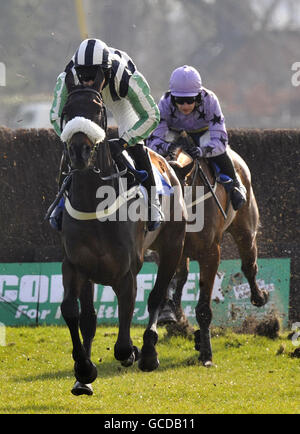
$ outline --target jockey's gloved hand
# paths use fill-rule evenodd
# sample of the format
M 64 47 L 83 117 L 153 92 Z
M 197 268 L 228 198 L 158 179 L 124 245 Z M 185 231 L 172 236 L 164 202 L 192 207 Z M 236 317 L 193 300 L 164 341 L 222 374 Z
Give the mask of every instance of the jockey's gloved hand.
M 176 154 L 177 146 L 171 143 L 168 147 L 167 152 L 166 159 L 169 161 L 175 160 L 173 161 L 175 161 L 177 157 Z
M 193 159 L 197 159 L 202 157 L 203 156 L 203 152 L 201 148 L 194 146 L 196 147 L 191 147 L 188 149 L 186 149 L 186 151 Z
M 109 144 L 113 159 L 120 158 L 122 157 L 122 152 L 126 149 L 127 143 L 122 139 L 117 138 L 113 139 L 109 139 Z
M 127 148 L 128 144 L 124 139 L 120 138 L 119 139 L 119 144 L 122 149 L 123 150 Z

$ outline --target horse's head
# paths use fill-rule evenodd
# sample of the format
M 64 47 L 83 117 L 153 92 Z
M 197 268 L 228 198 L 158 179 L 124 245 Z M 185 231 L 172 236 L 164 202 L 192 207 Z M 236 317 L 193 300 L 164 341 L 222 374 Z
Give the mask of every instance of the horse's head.
M 186 151 L 192 146 L 188 139 L 185 131 L 175 131 L 169 130 L 166 139 L 171 143 L 169 147 L 168 154 L 166 158 L 169 163 L 174 170 L 182 186 L 187 184 L 190 177 L 193 176 L 193 170 L 195 167 L 195 162 L 191 156 Z
M 100 142 L 102 142 L 105 138 L 105 132 L 102 128 L 92 121 L 83 117 L 76 116 L 67 123 L 61 135 L 62 141 L 66 143 L 70 159 L 72 169 L 82 170 L 90 167 L 94 165 L 97 150 Z
M 182 187 L 186 184 L 188 176 L 189 178 L 192 174 L 195 163 L 185 152 L 179 150 L 179 154 L 177 158 L 175 159 L 170 160 L 169 163 L 174 170 Z
M 107 121 L 106 110 L 102 98 L 101 91 L 105 81 L 105 75 L 100 67 L 92 86 L 75 85 L 74 78 L 72 72 L 67 73 L 65 81 L 68 93 L 68 97 L 61 118 L 65 123 L 61 136 L 62 141 L 66 143 L 68 150 L 72 168 L 80 170 L 90 167 L 94 164 L 99 143 L 104 140 L 107 126 Z
M 79 132 L 73 135 L 71 140 L 68 146 L 68 150 L 71 163 L 71 166 L 73 169 L 82 170 L 89 167 L 89 164 L 93 147 L 93 145 L 89 138 L 83 133 Z
M 101 92 L 105 79 L 103 71 L 99 68 L 94 82 L 92 86 L 75 85 L 72 72 L 69 72 L 66 76 L 65 82 L 68 93 L 67 101 L 63 109 L 62 117 L 62 121 L 67 122 L 78 116 L 83 117 L 92 121 L 99 125 L 106 130 L 106 126 L 107 120 L 105 107 L 102 99 Z

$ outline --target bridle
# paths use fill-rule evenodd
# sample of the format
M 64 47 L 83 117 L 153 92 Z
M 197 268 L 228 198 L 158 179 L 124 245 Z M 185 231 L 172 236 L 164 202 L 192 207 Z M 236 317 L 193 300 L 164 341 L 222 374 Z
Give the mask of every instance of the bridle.
M 95 95 L 95 99 L 92 101 L 100 107 L 100 118 L 102 121 L 101 129 L 102 127 L 106 133 L 107 129 L 107 113 L 105 105 L 103 101 L 102 94 L 96 90 L 90 87 L 80 87 L 73 90 L 68 94 L 68 98 L 62 113 L 60 122 L 61 132 L 63 128 L 63 123 L 67 112 L 66 108 L 68 107 L 69 100 L 73 95 L 82 93 L 86 93 L 88 92 Z M 114 165 L 117 172 L 105 177 L 101 176 L 101 170 L 94 165 L 91 169 L 96 173 L 99 174 L 101 179 L 105 181 L 108 180 L 121 177 L 127 173 L 127 168 L 119 172 L 118 166 Z M 100 142 L 96 142 L 93 146 L 91 150 L 90 161 L 95 162 L 98 151 L 100 146 Z M 68 152 L 68 145 L 64 144 L 65 148 L 65 152 Z M 68 172 L 71 173 L 71 171 Z
M 75 89 L 69 92 L 67 101 L 62 112 L 60 120 L 60 130 L 62 131 L 64 126 L 63 124 L 67 113 L 67 109 L 69 102 L 70 98 L 76 94 L 89 93 L 95 95 L 95 99 L 92 101 L 100 107 L 100 118 L 102 121 L 102 125 L 100 125 L 106 133 L 107 129 L 107 114 L 105 105 L 103 101 L 102 94 L 98 91 L 91 87 L 82 87 L 75 88 Z M 99 148 L 99 143 L 95 143 L 92 148 L 91 153 L 91 160 L 94 160 Z M 94 168 L 93 170 L 97 173 L 99 173 L 99 169 Z M 64 144 L 65 152 L 67 152 L 67 146 L 68 145 Z
M 81 87 L 73 90 L 68 94 L 68 98 L 64 108 L 61 115 L 60 122 L 60 129 L 62 132 L 63 128 L 63 124 L 66 113 L 65 107 L 69 106 L 68 105 L 68 102 L 71 96 L 75 94 L 85 93 L 88 92 L 94 94 L 96 98 L 96 99 L 92 101 L 99 106 L 102 112 L 101 115 L 101 119 L 105 120 L 101 126 L 106 133 L 107 129 L 107 115 L 106 108 L 103 102 L 103 99 L 101 93 L 94 89 L 90 87 Z

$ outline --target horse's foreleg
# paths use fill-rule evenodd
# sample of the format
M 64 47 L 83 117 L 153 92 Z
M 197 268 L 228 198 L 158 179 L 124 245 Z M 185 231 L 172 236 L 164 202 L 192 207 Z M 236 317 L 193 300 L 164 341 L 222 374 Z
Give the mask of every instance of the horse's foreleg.
M 83 339 L 83 344 L 86 354 L 90 359 L 91 353 L 92 342 L 94 338 L 96 332 L 97 320 L 97 316 L 94 307 L 93 299 L 94 293 L 94 286 L 92 282 L 88 281 L 86 285 L 82 289 L 80 296 L 80 302 L 81 310 L 79 323 L 81 332 Z
M 80 328 L 83 339 L 83 346 L 85 350 L 86 354 L 89 359 L 91 358 L 91 351 L 93 339 L 95 335 L 97 323 L 97 318 L 93 303 L 94 287 L 92 282 L 88 281 L 81 290 L 80 299 L 81 313 L 80 311 L 79 324 Z M 84 394 L 88 395 L 92 395 L 93 393 L 92 385 L 83 383 L 76 381 L 72 389 L 72 394 L 76 395 L 80 395 Z
M 134 308 L 137 288 L 136 279 L 130 270 L 125 277 L 121 279 L 118 285 L 113 287 L 118 299 L 119 325 L 119 331 L 117 340 L 114 349 L 115 358 L 120 361 L 123 366 L 130 366 L 138 359 L 139 353 L 138 349 L 132 345 L 132 342 L 130 336 L 130 329 Z
M 217 272 L 220 260 L 220 246 L 216 244 L 207 251 L 205 257 L 204 255 L 199 258 L 200 274 L 200 296 L 195 310 L 196 312 L 196 318 L 199 325 L 200 329 L 195 332 L 195 349 L 199 351 L 199 360 L 206 366 L 210 366 L 212 361 L 212 352 L 210 334 L 210 324 L 212 319 L 211 298 L 215 277 Z
M 88 356 L 83 345 L 82 345 L 79 333 L 79 319 L 80 317 L 79 312 L 78 299 L 83 282 L 82 280 L 74 268 L 65 260 L 63 263 L 63 274 L 64 298 L 60 308 L 64 319 L 69 329 L 72 341 L 73 347 L 72 355 L 75 363 L 74 368 L 76 379 L 81 383 L 88 384 L 94 381 L 97 376 L 97 370 L 95 366 L 91 361 Z

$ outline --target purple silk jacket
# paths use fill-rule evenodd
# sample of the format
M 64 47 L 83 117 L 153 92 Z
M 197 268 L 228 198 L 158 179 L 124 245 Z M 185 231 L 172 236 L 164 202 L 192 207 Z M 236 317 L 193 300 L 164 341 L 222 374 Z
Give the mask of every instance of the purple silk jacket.
M 168 153 L 168 149 L 172 140 L 172 131 L 186 130 L 192 136 L 196 145 L 202 149 L 204 157 L 212 157 L 225 153 L 228 142 L 228 137 L 223 114 L 217 97 L 212 91 L 202 87 L 201 92 L 201 102 L 190 115 L 183 115 L 171 101 L 171 95 L 169 91 L 162 97 L 158 105 L 160 111 L 161 119 L 159 124 L 146 141 L 147 146 L 160 154 L 164 156 Z M 199 138 L 206 132 L 204 140 Z

